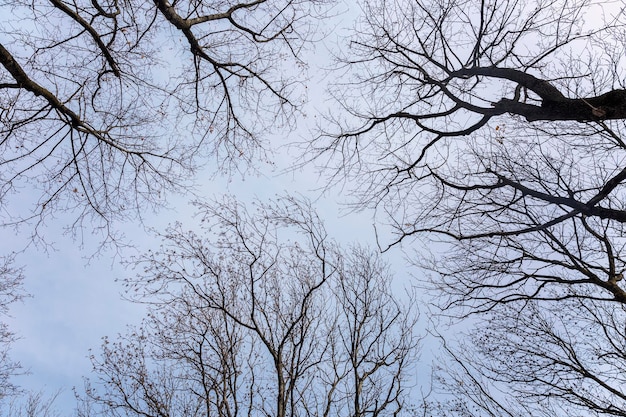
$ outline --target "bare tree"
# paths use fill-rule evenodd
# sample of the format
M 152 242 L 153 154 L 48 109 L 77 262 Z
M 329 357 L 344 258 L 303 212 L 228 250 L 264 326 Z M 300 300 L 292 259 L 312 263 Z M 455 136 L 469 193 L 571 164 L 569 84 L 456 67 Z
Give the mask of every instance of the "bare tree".
M 163 204 L 163 192 L 181 189 L 193 183 L 190 176 L 210 156 L 215 157 L 217 170 L 243 169 L 266 162 L 267 145 L 262 134 L 282 125 L 290 125 L 302 98 L 298 70 L 305 67 L 300 60 L 302 49 L 314 33 L 314 18 L 322 1 L 283 0 L 225 1 L 66 1 L 35 2 L 12 0 L 2 4 L 2 40 L 0 46 L 0 149 L 0 202 L 3 212 L 2 224 L 14 224 L 30 219 L 44 219 L 56 210 L 79 212 L 79 220 L 87 217 L 91 227 L 108 224 L 112 220 L 140 214 L 140 207 Z M 40 192 L 29 202 L 22 190 L 26 185 Z M 19 194 L 20 200 L 8 199 Z
M 405 408 L 406 395 L 411 387 L 407 387 L 404 379 L 416 371 L 413 354 L 416 347 L 416 341 L 413 332 L 416 317 L 408 307 L 400 305 L 399 301 L 392 294 L 389 284 L 391 280 L 386 266 L 377 255 L 366 249 L 355 247 L 348 255 L 343 264 L 343 270 L 334 290 L 339 311 L 334 328 L 337 333 L 335 337 L 339 342 L 334 353 L 339 359 L 334 359 L 337 364 L 332 367 L 333 371 L 340 370 L 342 382 L 339 387 L 343 401 L 338 402 L 335 409 L 331 415 L 372 416 L 386 415 L 390 410 L 397 412 Z
M 174 227 L 167 231 L 161 251 L 148 254 L 137 263 L 145 268 L 139 278 L 128 280 L 129 290 L 138 294 L 137 300 L 150 304 L 150 315 L 139 328 L 113 342 L 105 339 L 101 354 L 92 356 L 96 380 L 87 386 L 86 397 L 106 415 L 218 415 L 329 416 L 394 415 L 402 410 L 409 361 L 416 347 L 413 312 L 403 310 L 388 291 L 386 268 L 374 253 L 359 248 L 345 258 L 330 239 L 308 203 L 284 197 L 272 204 L 258 204 L 253 214 L 231 199 L 217 205 L 200 204 L 205 230 L 218 237 L 213 239 Z
M 464 336 L 465 340 L 456 345 L 444 341 L 445 350 L 436 373 L 435 391 L 424 403 L 431 415 L 482 416 L 618 416 L 625 415 L 625 395 L 622 387 L 625 363 L 624 350 L 624 305 L 608 302 L 591 301 L 577 297 L 563 301 L 555 306 L 533 300 L 527 302 L 523 310 L 508 304 L 500 307 Z
M 357 207 L 375 207 L 379 216 L 379 237 L 386 240 L 382 249 L 417 238 L 440 243 L 431 259 L 416 253 L 416 263 L 435 272 L 428 284 L 443 314 L 457 318 L 481 312 L 487 329 L 468 345 L 477 347 L 475 370 L 508 394 L 559 410 L 569 410 L 565 415 L 621 415 L 624 391 L 621 380 L 620 312 L 626 302 L 624 237 L 626 220 L 624 116 L 624 4 L 592 1 L 403 1 L 367 2 L 361 24 L 342 60 L 352 69 L 349 79 L 334 89 L 347 114 L 335 117 L 341 131 L 323 135 L 312 147 L 334 167 L 333 181 L 354 180 Z M 383 231 L 380 222 L 390 225 L 392 236 Z
M 416 234 L 428 234 L 453 245 L 449 262 L 438 263 L 437 270 L 461 285 L 454 294 L 482 300 L 484 309 L 496 302 L 520 298 L 512 294 L 538 295 L 551 284 L 596 285 L 608 299 L 626 300 L 618 282 L 624 265 L 619 248 L 625 213 L 623 191 L 625 146 L 621 139 L 622 119 L 608 120 L 606 115 L 583 117 L 574 103 L 561 107 L 572 112 L 559 118 L 550 101 L 558 95 L 596 108 L 603 107 L 592 97 L 600 89 L 619 95 L 621 53 L 612 46 L 624 28 L 619 9 L 605 11 L 592 26 L 578 16 L 604 11 L 597 2 L 535 2 L 522 4 L 507 1 L 485 2 L 418 2 L 407 4 L 400 1 L 368 6 L 363 29 L 350 52 L 362 58 L 349 61 L 359 78 L 347 87 L 361 85 L 355 104 L 348 108 L 362 125 L 319 140 L 320 152 L 337 156 L 337 169 L 349 179 L 358 175 L 360 204 L 373 204 L 397 234 L 390 245 Z M 530 117 L 518 108 L 532 107 L 544 117 Z M 349 107 L 352 91 L 346 87 L 342 102 Z M 504 112 L 498 103 L 509 103 Z M 476 283 L 479 274 L 486 284 Z M 586 52 L 575 54 L 584 45 Z M 607 62 L 607 67 L 598 66 L 598 62 Z
M 13 396 L 18 393 L 18 389 L 10 379 L 21 371 L 21 364 L 11 359 L 10 354 L 11 346 L 16 337 L 14 333 L 3 320 L 0 323 L 0 405 L 4 403 Z M 14 266 L 14 256 L 5 256 L 0 259 L 0 315 L 6 317 L 9 310 L 9 305 L 24 298 L 26 295 L 22 286 L 23 277 L 22 270 Z
M 58 417 L 61 415 L 55 408 L 55 402 L 61 391 L 57 391 L 49 396 L 45 396 L 43 392 L 32 392 L 22 393 L 18 396 L 12 397 L 8 405 L 2 408 L 3 415 L 10 417 Z
M 347 175 L 370 175 L 370 181 L 360 181 L 362 203 L 371 203 L 392 217 L 400 238 L 420 232 L 442 233 L 455 239 L 484 238 L 537 232 L 579 216 L 624 221 L 621 207 L 610 206 L 625 174 L 617 163 L 598 163 L 609 154 L 618 162 L 623 148 L 619 133 L 623 123 L 617 109 L 600 102 L 621 94 L 619 66 L 622 54 L 609 46 L 622 32 L 619 8 L 594 25 L 587 24 L 578 16 L 603 10 L 594 2 L 537 1 L 523 5 L 507 1 L 473 3 L 452 1 L 440 3 L 389 1 L 380 6 L 371 4 L 364 14 L 363 32 L 358 34 L 346 56 L 358 56 L 347 62 L 354 67 L 357 79 L 338 90 L 339 99 L 355 117 L 346 121 L 340 134 L 319 139 L 320 152 L 337 155 L 337 169 Z M 591 166 L 598 171 L 590 178 L 582 178 L 583 171 Z M 580 46 L 598 46 L 574 57 Z M 606 61 L 617 68 L 597 68 L 597 63 Z M 607 94 L 591 97 L 598 90 L 610 90 Z M 531 117 L 529 108 L 540 116 Z M 580 116 L 587 107 L 588 116 Z M 361 86 L 355 94 L 353 86 Z

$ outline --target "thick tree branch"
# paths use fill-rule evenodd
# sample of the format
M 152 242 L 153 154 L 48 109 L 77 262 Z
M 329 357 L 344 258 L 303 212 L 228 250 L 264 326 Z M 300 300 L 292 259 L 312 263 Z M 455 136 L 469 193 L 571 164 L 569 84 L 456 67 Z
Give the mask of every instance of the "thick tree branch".
M 86 21 L 77 13 L 72 10 L 60 0 L 50 0 L 54 6 L 63 12 L 74 20 L 89 33 L 96 44 L 104 56 L 111 69 L 116 77 L 120 77 L 120 70 L 115 60 L 112 56 L 109 50 L 102 40 L 101 37 L 93 27 L 93 26 Z
M 516 69 L 491 67 L 471 67 L 451 72 L 450 77 L 459 77 L 464 78 L 472 76 L 483 76 L 504 79 L 514 82 L 534 92 L 544 100 L 549 101 L 563 101 L 567 99 L 559 90 L 547 81 L 538 78 L 532 75 Z
M 625 169 L 609 181 L 597 195 L 590 199 L 587 203 L 583 203 L 571 197 L 564 197 L 534 190 L 519 183 L 496 173 L 494 173 L 498 178 L 500 184 L 509 186 L 519 191 L 525 196 L 530 196 L 551 204 L 567 206 L 573 209 L 578 213 L 593 217 L 594 216 L 605 219 L 610 219 L 626 223 L 626 211 L 606 208 L 597 206 L 597 203 L 608 196 L 609 192 L 617 186 L 626 176 L 626 169 Z
M 487 67 L 472 67 L 451 72 L 449 80 L 453 78 L 464 78 L 481 76 L 509 80 L 537 94 L 542 100 L 541 106 L 528 104 L 515 99 L 504 98 L 497 102 L 493 103 L 493 108 L 499 113 L 508 113 L 523 116 L 529 121 L 562 121 L 569 120 L 582 122 L 587 121 L 599 120 L 622 119 L 626 118 L 626 90 L 613 90 L 599 96 L 583 98 L 567 98 L 555 87 L 551 83 L 519 70 L 507 68 Z M 466 109 L 488 115 L 486 111 L 475 106 L 463 105 Z M 460 104 L 460 100 L 456 99 L 455 103 Z

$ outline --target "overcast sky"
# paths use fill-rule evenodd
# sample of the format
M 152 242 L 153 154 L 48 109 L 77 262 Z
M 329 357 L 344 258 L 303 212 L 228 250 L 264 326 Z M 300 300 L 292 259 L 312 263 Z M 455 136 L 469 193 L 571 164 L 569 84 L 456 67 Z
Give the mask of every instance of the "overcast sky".
M 112 250 L 98 252 L 99 235 L 92 235 L 88 229 L 80 239 L 63 234 L 63 227 L 71 220 L 71 216 L 60 216 L 45 228 L 46 237 L 54 245 L 46 250 L 31 245 L 17 257 L 16 264 L 24 266 L 26 291 L 33 296 L 12 307 L 9 324 L 21 339 L 13 345 L 12 355 L 31 374 L 15 378 L 15 382 L 25 388 L 50 394 L 58 390 L 64 390 L 56 404 L 61 413 L 70 413 L 73 403 L 72 387 L 82 387 L 82 376 L 88 376 L 91 368 L 88 358 L 90 348 L 97 354 L 102 336 L 124 332 L 126 325 L 139 322 L 143 314 L 143 307 L 122 300 L 123 288 L 117 280 L 134 273 L 119 265 L 120 257 Z M 209 198 L 229 192 L 244 201 L 267 198 L 283 192 L 297 192 L 312 198 L 320 198 L 320 191 L 313 191 L 323 185 L 312 168 L 281 174 L 281 169 L 292 164 L 287 154 L 278 157 L 277 167 L 260 166 L 260 173 L 230 178 L 217 177 L 203 182 L 201 174 L 198 182 L 203 183 L 200 194 Z M 343 243 L 355 242 L 375 244 L 371 213 L 352 214 L 338 202 L 347 202 L 339 189 L 317 200 L 316 207 L 327 227 L 330 236 Z M 324 43 L 319 43 L 311 61 L 310 103 L 307 112 L 309 120 L 299 122 L 299 130 L 287 137 L 278 135 L 272 145 L 305 139 L 316 120 L 316 113 L 323 110 L 327 104 L 323 96 L 326 73 L 314 65 L 327 66 L 329 62 Z M 162 231 L 168 223 L 178 221 L 191 226 L 194 209 L 189 204 L 189 196 L 171 196 L 169 200 L 170 208 L 146 219 L 146 226 Z M 126 224 L 118 226 L 139 252 L 158 246 L 158 240 L 143 227 Z M 28 229 L 16 234 L 4 229 L 0 245 L 1 253 L 9 253 L 27 245 Z M 399 250 L 389 253 L 396 271 L 405 269 Z M 346 13 L 337 21 L 349 26 L 351 13 Z M 324 41 L 332 45 L 341 32 L 336 32 Z M 133 249 L 123 251 L 126 257 Z
M 54 243 L 54 249 L 47 252 L 31 247 L 17 258 L 17 265 L 24 265 L 26 278 L 25 288 L 33 296 L 12 307 L 9 324 L 21 339 L 14 344 L 13 355 L 31 374 L 14 379 L 18 384 L 28 389 L 41 390 L 52 393 L 59 389 L 65 390 L 57 402 L 66 411 L 73 403 L 72 386 L 82 386 L 82 377 L 89 374 L 91 366 L 88 358 L 89 348 L 98 353 L 101 337 L 123 332 L 127 324 L 139 323 L 143 315 L 143 307 L 122 299 L 123 287 L 117 280 L 134 273 L 121 267 L 112 250 L 101 253 L 97 258 L 85 258 L 97 248 L 97 237 L 86 235 L 84 248 L 79 248 L 76 241 L 60 232 Z M 248 202 L 255 197 L 263 199 L 285 191 L 306 191 L 302 186 L 310 182 L 311 174 L 300 179 L 294 175 L 266 176 L 228 182 L 223 179 L 212 181 L 207 190 L 208 197 L 231 193 Z M 374 245 L 372 225 L 368 213 L 345 215 L 345 209 L 337 203 L 337 196 L 319 199 L 316 206 L 327 227 L 329 234 L 342 243 L 358 242 Z M 192 227 L 194 210 L 183 197 L 175 198 L 176 209 L 167 210 L 149 220 L 150 226 L 162 231 L 169 222 L 180 221 Z M 137 250 L 141 251 L 158 246 L 158 240 L 143 228 L 124 227 L 129 240 L 135 243 Z M 12 239 L 3 239 L 2 250 L 6 253 L 14 248 Z M 396 251 L 397 266 L 401 258 Z M 318 195 L 311 191 L 310 196 Z

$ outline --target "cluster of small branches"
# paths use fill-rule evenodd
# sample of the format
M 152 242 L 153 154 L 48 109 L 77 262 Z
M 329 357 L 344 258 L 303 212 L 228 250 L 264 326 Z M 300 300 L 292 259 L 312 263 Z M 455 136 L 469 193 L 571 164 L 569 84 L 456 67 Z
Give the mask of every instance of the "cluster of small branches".
M 461 349 L 466 355 L 455 361 L 458 378 L 447 379 L 447 393 L 460 392 L 456 405 L 473 400 L 478 407 L 438 407 L 441 415 L 528 415 L 529 409 L 554 415 L 623 415 L 623 351 L 619 333 L 623 333 L 626 296 L 623 274 L 626 270 L 626 196 L 625 141 L 626 98 L 624 64 L 624 6 L 620 2 L 541 0 L 522 2 L 511 0 L 477 1 L 388 1 L 366 3 L 361 26 L 341 59 L 353 71 L 333 89 L 345 113 L 333 112 L 336 130 L 329 130 L 310 146 L 327 167 L 332 165 L 331 182 L 345 181 L 354 192 L 357 208 L 375 208 L 382 249 L 428 240 L 432 255 L 415 250 L 414 263 L 433 272 L 426 285 L 443 316 L 482 319 L 487 327 Z M 503 394 L 488 394 L 488 386 Z
M 143 271 L 138 277 L 127 281 L 129 294 L 150 306 L 148 317 L 141 326 L 114 340 L 105 339 L 101 353 L 92 355 L 94 378 L 87 386 L 84 402 L 107 415 L 261 415 L 288 416 L 397 415 L 405 405 L 408 381 L 418 339 L 415 334 L 416 310 L 402 305 L 392 294 L 387 267 L 375 252 L 361 247 L 342 252 L 331 240 L 308 203 L 287 197 L 275 202 L 258 204 L 253 213 L 234 200 L 201 205 L 206 236 L 174 226 L 166 232 L 162 248 L 136 260 Z
M 197 169 L 212 160 L 212 171 L 230 172 L 258 166 L 266 161 L 267 133 L 280 126 L 291 127 L 301 101 L 301 49 L 313 38 L 318 8 L 324 1 L 280 0 L 224 1 L 155 1 L 81 0 L 38 2 L 11 0 L 2 4 L 0 59 L 0 204 L 3 214 L 1 224 L 16 224 L 31 219 L 44 219 L 67 209 L 80 219 L 89 218 L 91 227 L 138 215 L 148 207 L 164 204 L 165 192 L 188 190 Z
M 22 371 L 21 365 L 10 357 L 10 348 L 16 337 L 15 333 L 10 329 L 3 319 L 0 323 L 0 405 L 10 400 L 14 395 L 18 393 L 18 388 L 13 382 L 12 378 Z M 0 317 L 5 318 L 9 312 L 9 306 L 23 299 L 26 295 L 23 286 L 23 280 L 24 278 L 22 270 L 14 265 L 15 261 L 14 256 L 5 256 L 0 259 Z

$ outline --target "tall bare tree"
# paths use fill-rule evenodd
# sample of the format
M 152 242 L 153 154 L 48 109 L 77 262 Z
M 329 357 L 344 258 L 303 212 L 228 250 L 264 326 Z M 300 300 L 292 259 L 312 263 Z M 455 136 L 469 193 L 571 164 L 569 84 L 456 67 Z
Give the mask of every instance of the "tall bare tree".
M 115 341 L 105 339 L 101 354 L 93 356 L 95 379 L 88 384 L 85 399 L 105 415 L 190 415 L 356 416 L 397 414 L 402 410 L 407 392 L 406 380 L 417 342 L 415 335 L 415 311 L 403 307 L 390 293 L 387 269 L 374 252 L 357 248 L 345 255 L 334 245 L 308 203 L 288 198 L 269 204 L 258 204 L 253 214 L 231 199 L 217 205 L 201 205 L 206 236 L 184 231 L 177 225 L 167 232 L 162 250 L 147 255 L 137 263 L 145 268 L 139 278 L 128 280 L 129 290 L 150 306 L 150 314 L 140 327 Z
M 89 227 L 105 226 L 112 220 L 140 214 L 146 205 L 162 204 L 164 191 L 182 189 L 193 182 L 190 176 L 212 156 L 217 170 L 241 169 L 266 162 L 267 145 L 263 134 L 281 125 L 290 125 L 302 98 L 300 71 L 305 65 L 300 60 L 303 46 L 313 38 L 317 9 L 325 0 L 177 1 L 52 0 L 47 2 L 12 0 L 3 2 L 0 14 L 0 145 L 0 204 L 3 212 L 1 224 L 14 224 L 30 219 L 45 219 L 57 210 L 71 210 L 90 222 Z M 25 187 L 37 189 L 38 193 L 22 193 Z
M 622 281 L 625 268 L 626 181 L 624 38 L 626 24 L 623 2 L 540 0 L 534 1 L 393 0 L 366 3 L 361 24 L 342 60 L 353 70 L 334 90 L 347 114 L 333 113 L 340 130 L 322 136 L 312 147 L 335 166 L 333 180 L 354 182 L 358 207 L 374 207 L 379 215 L 379 233 L 384 248 L 416 238 L 439 242 L 434 258 L 416 256 L 416 263 L 435 272 L 429 285 L 445 315 L 461 317 L 482 312 L 490 330 L 475 341 L 486 380 L 505 384 L 505 391 L 527 401 L 541 397 L 556 407 L 585 415 L 621 415 L 624 388 L 621 383 L 621 346 L 617 341 L 624 325 L 619 313 L 626 302 L 626 289 Z M 563 321 L 571 319 L 579 320 L 577 325 Z
M 24 298 L 26 294 L 22 286 L 23 278 L 22 270 L 14 265 L 14 256 L 5 256 L 0 259 L 0 316 L 4 318 L 0 323 L 0 406 L 7 403 L 18 391 L 17 386 L 13 383 L 12 378 L 21 371 L 21 365 L 10 357 L 10 350 L 13 342 L 15 341 L 16 335 L 4 320 L 8 314 L 10 305 Z
M 403 380 L 409 375 L 415 376 L 416 369 L 413 352 L 415 348 L 414 334 L 415 318 L 406 307 L 402 306 L 390 288 L 391 277 L 379 256 L 364 248 L 355 247 L 348 255 L 343 263 L 343 271 L 340 275 L 334 291 L 338 311 L 334 327 L 336 333 L 334 337 L 338 343 L 336 348 L 333 371 L 340 370 L 342 382 L 338 387 L 345 401 L 337 402 L 337 407 L 330 415 L 371 416 L 386 415 L 388 409 L 400 411 L 406 407 L 405 402 L 411 387 L 407 387 Z

